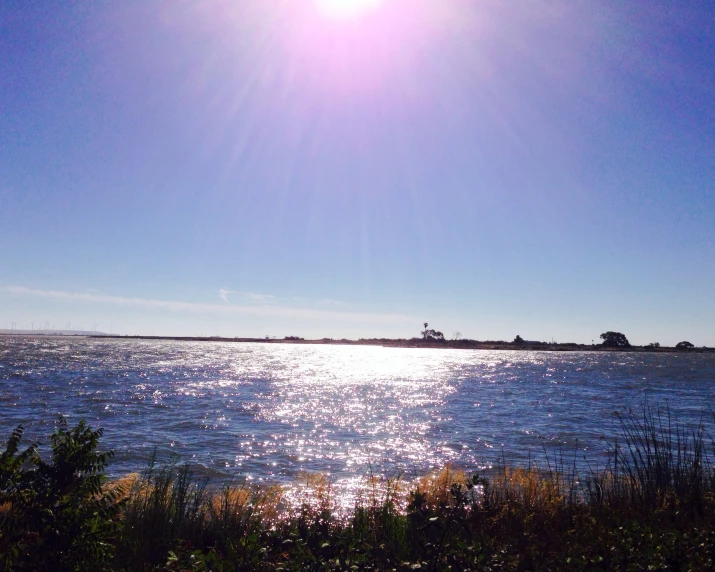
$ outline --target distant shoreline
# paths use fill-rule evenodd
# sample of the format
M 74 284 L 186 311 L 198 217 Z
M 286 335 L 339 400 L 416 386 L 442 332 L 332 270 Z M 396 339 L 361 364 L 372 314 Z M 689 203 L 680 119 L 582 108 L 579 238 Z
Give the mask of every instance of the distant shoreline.
M 600 344 L 553 343 L 543 342 L 528 342 L 518 343 L 502 341 L 448 340 L 443 341 L 423 340 L 419 338 L 405 339 L 374 338 L 353 340 L 324 338 L 320 339 L 301 339 L 296 337 L 276 339 L 209 336 L 162 336 L 140 335 L 118 335 L 87 333 L 63 333 L 22 332 L 14 333 L 0 332 L 0 336 L 45 337 L 82 337 L 108 339 L 121 339 L 183 341 L 204 342 L 250 343 L 313 345 L 369 346 L 396 348 L 453 349 L 564 352 L 601 351 L 635 353 L 715 353 L 715 348 L 707 347 L 686 348 L 637 346 L 623 347 L 606 347 Z

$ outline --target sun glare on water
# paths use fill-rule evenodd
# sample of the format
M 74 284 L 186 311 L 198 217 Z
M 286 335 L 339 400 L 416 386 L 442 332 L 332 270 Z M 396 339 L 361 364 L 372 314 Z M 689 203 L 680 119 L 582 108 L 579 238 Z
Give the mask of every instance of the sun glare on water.
M 316 7 L 321 15 L 327 19 L 336 20 L 355 20 L 380 7 L 384 0 L 315 0 Z

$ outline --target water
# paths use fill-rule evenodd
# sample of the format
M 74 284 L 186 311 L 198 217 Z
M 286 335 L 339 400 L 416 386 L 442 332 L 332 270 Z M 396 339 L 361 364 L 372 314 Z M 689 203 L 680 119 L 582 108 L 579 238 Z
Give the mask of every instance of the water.
M 669 406 L 674 419 L 694 427 L 704 417 L 711 428 L 711 405 L 715 392 L 715 355 L 587 352 L 544 352 L 408 349 L 354 346 L 262 344 L 89 339 L 1 337 L 0 342 L 0 440 L 4 440 L 18 423 L 25 425 L 28 439 L 47 437 L 59 412 L 73 423 L 81 419 L 106 430 L 101 445 L 118 453 L 108 472 L 114 475 L 141 470 L 154 449 L 162 456 L 174 451 L 209 476 L 246 478 L 254 481 L 288 483 L 303 472 L 325 472 L 338 483 L 351 483 L 367 474 L 420 474 L 451 461 L 470 470 L 492 465 L 503 452 L 509 463 L 523 463 L 559 449 L 570 456 L 587 457 L 592 464 L 604 463 L 605 443 L 619 434 L 616 412 L 642 408 L 644 402 Z

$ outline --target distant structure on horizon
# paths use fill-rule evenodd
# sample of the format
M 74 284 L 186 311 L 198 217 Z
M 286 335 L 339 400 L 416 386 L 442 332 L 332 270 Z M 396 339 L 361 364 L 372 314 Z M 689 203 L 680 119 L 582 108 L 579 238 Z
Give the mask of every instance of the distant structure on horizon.
M 49 330 L 45 329 L 41 330 L 37 329 L 32 330 L 24 329 L 0 329 L 0 335 L 22 335 L 45 336 L 107 336 L 112 335 L 105 332 L 89 330 Z

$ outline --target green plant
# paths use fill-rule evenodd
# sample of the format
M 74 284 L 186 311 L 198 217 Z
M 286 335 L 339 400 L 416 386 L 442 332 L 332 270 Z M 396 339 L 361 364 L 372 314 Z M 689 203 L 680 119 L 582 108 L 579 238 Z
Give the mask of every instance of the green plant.
M 34 442 L 23 451 L 19 453 L 20 443 L 25 429 L 19 425 L 12 433 L 0 457 L 0 563 L 3 569 L 10 569 L 14 562 L 18 560 L 26 542 L 25 513 L 32 502 L 34 497 L 34 491 L 29 485 L 29 476 L 28 467 L 37 461 L 37 446 Z
M 2 560 L 8 569 L 53 570 L 100 570 L 106 568 L 114 552 L 114 536 L 117 530 L 119 514 L 123 503 L 120 489 L 103 490 L 104 470 L 113 452 L 98 452 L 97 447 L 103 429 L 94 431 L 83 421 L 69 429 L 66 418 L 60 416 L 51 440 L 52 453 L 49 462 L 42 459 L 34 443 L 18 456 L 19 444 L 23 431 L 21 426 L 13 432 L 0 459 L 0 489 L 4 506 L 0 542 Z
M 188 464 L 178 465 L 178 458 L 173 457 L 166 463 L 157 467 L 155 454 L 142 476 L 133 483 L 123 515 L 124 529 L 120 548 L 121 558 L 130 563 L 132 569 L 142 569 L 149 565 L 157 565 L 166 560 L 168 552 L 178 539 L 201 540 L 201 534 L 205 528 L 207 491 L 205 480 L 196 479 Z

